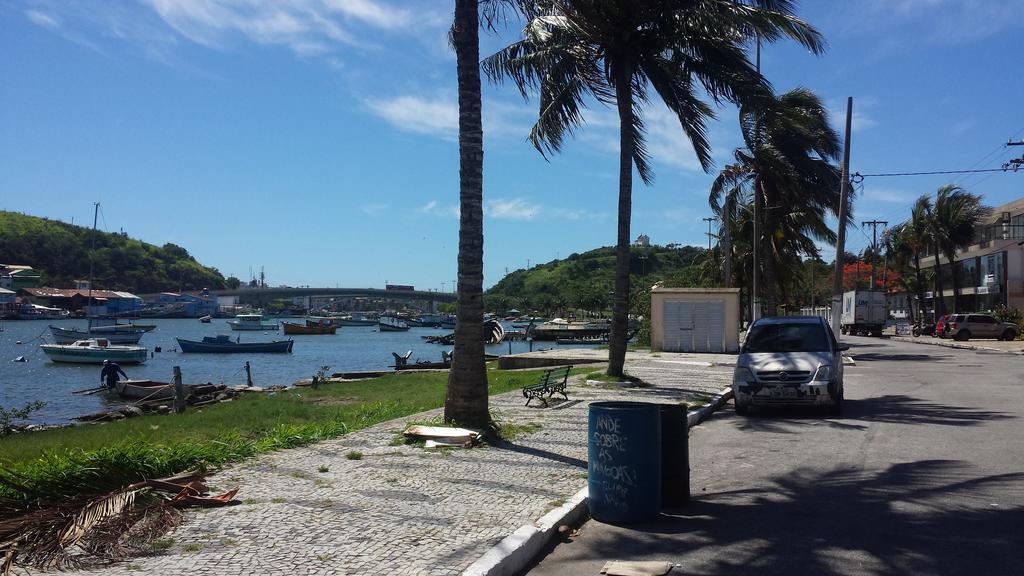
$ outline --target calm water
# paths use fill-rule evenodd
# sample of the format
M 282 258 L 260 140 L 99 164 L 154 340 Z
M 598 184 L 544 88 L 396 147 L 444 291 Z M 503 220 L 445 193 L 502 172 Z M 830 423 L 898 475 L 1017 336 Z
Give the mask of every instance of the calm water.
M 268 341 L 287 338 L 281 332 L 231 331 L 224 319 L 216 319 L 209 325 L 194 319 L 155 319 L 141 322 L 158 325 L 156 329 L 144 335 L 140 343 L 152 352 L 157 346 L 163 348 L 144 364 L 122 366 L 130 378 L 172 381 L 173 366 L 180 366 L 186 383 L 246 384 L 244 362 L 250 361 L 255 386 L 290 384 L 301 379 L 311 378 L 320 366 L 329 366 L 329 372 L 383 370 L 393 363 L 392 351 L 401 354 L 412 351 L 410 362 L 418 360 L 440 361 L 442 350 L 450 351 L 452 347 L 426 343 L 420 336 L 442 334 L 450 330 L 430 328 L 413 328 L 407 332 L 378 332 L 375 327 L 341 327 L 335 335 L 296 335 L 292 354 L 182 354 L 177 351 L 176 337 L 193 340 L 219 333 L 230 333 L 233 338 L 240 335 L 242 342 Z M 13 407 L 37 400 L 47 401 L 47 406 L 33 415 L 32 422 L 43 423 L 61 422 L 75 416 L 102 411 L 115 401 L 102 394 L 88 396 L 72 395 L 71 391 L 99 386 L 100 365 L 53 363 L 41 351 L 38 344 L 54 342 L 48 328 L 49 324 L 86 329 L 85 320 L 41 321 L 5 321 L 0 336 L 0 406 Z M 509 342 L 487 347 L 487 353 L 504 354 L 509 353 Z M 513 354 L 529 350 L 528 342 L 511 342 Z M 558 346 L 553 342 L 535 342 L 534 350 Z M 27 357 L 28 362 L 13 362 L 19 356 Z

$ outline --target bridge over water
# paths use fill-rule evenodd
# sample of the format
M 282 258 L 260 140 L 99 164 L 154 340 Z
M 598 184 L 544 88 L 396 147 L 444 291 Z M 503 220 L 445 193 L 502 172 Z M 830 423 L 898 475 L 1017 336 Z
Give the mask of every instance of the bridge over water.
M 399 308 L 402 304 L 425 311 L 436 312 L 439 304 L 457 301 L 457 293 L 448 292 L 370 288 L 303 288 L 269 287 L 267 288 L 241 288 L 234 290 L 217 290 L 210 293 L 216 296 L 237 297 L 239 304 L 262 306 L 273 301 L 282 299 L 292 301 L 300 297 L 304 306 L 311 309 L 319 309 L 334 303 L 343 309 L 358 310 L 372 310 L 388 308 Z

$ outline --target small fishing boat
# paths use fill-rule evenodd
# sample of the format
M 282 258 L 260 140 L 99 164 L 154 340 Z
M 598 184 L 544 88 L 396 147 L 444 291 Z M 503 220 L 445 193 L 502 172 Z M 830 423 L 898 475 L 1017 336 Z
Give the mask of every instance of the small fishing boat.
M 133 345 L 114 345 L 108 338 L 90 338 L 77 341 L 71 344 L 44 344 L 39 346 L 52 362 L 100 364 L 105 360 L 125 364 L 146 362 L 148 354 L 147 348 Z
M 140 330 L 144 332 L 149 332 L 158 327 L 154 324 L 137 324 L 132 322 L 124 323 L 102 324 L 102 320 L 90 320 L 89 332 L 97 334 L 130 333 Z
M 208 315 L 199 318 L 200 323 L 211 323 L 212 319 L 212 316 Z
M 403 321 L 393 317 L 381 317 L 378 322 L 378 330 L 382 332 L 391 331 L 389 332 L 408 331 L 411 327 Z
M 175 388 L 174 384 L 147 380 L 118 380 L 115 385 L 115 390 L 118 396 L 125 398 L 144 400 L 171 399 L 175 398 Z
M 330 325 L 320 325 L 308 322 L 305 324 L 299 324 L 283 321 L 282 324 L 284 335 L 312 335 L 335 334 L 338 326 Z
M 345 316 L 339 316 L 334 318 L 336 324 L 340 326 L 373 326 L 378 324 L 378 319 L 360 315 L 347 315 Z
M 202 341 L 195 341 L 176 338 L 182 353 L 188 353 L 288 353 L 292 351 L 293 341 L 289 340 L 265 342 L 250 342 L 242 343 L 238 341 L 232 341 L 228 335 L 218 335 L 214 337 L 204 337 Z
M 81 340 L 99 337 L 106 339 L 110 344 L 137 344 L 146 331 L 140 329 L 102 330 L 108 327 L 91 327 L 85 330 L 74 328 L 67 328 L 49 325 L 51 332 L 57 344 L 71 344 Z
M 239 314 L 232 320 L 227 321 L 232 330 L 270 331 L 274 331 L 278 330 L 278 323 L 275 321 L 269 321 L 265 320 L 262 314 Z

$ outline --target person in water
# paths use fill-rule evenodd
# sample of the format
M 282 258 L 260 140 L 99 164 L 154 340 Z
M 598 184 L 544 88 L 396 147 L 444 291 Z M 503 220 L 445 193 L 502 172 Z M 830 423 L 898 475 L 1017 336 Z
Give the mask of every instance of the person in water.
M 119 374 L 126 379 L 129 379 L 127 375 L 116 362 L 112 362 L 108 359 L 103 360 L 103 368 L 101 372 L 101 383 L 105 384 L 107 388 L 114 388 L 119 378 Z

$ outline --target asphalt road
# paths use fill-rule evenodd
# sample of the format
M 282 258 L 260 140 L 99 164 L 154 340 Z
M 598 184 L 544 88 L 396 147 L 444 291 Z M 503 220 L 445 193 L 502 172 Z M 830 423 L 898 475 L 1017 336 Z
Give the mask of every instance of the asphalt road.
M 832 417 L 809 411 L 777 410 L 739 418 L 730 405 L 690 432 L 692 503 L 661 515 L 654 523 L 619 527 L 589 520 L 573 540 L 560 543 L 528 571 L 532 575 L 597 575 L 607 560 L 666 560 L 675 564 L 672 575 L 801 575 L 904 574 L 925 575 L 1024 574 L 1024 356 L 934 347 L 862 337 L 848 337 L 857 366 L 846 366 L 846 402 L 842 416 Z

